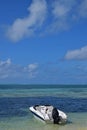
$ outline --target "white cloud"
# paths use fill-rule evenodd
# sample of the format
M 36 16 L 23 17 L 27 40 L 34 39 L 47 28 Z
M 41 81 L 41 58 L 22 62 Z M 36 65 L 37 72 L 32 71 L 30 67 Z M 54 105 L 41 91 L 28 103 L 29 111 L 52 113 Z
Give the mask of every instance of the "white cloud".
M 38 64 L 34 63 L 36 64 L 30 64 L 26 66 L 22 67 L 24 66 L 20 66 L 12 63 L 11 60 L 12 59 L 8 59 L 5 61 L 0 61 L 0 79 L 14 78 L 12 79 L 16 78 L 17 78 L 17 79 L 21 77 L 22 78 L 26 78 L 24 79 L 31 78 L 35 78 L 35 77 L 38 73 Z
M 32 64 L 30 64 L 26 67 L 24 68 L 26 72 L 27 71 L 29 74 L 29 78 L 33 78 L 37 75 L 38 71 L 37 72 L 38 64 L 36 63 Z
M 31 6 L 30 4 L 28 8 L 29 15 L 26 17 L 22 18 L 18 18 L 14 21 L 12 25 L 8 26 L 8 28 L 6 32 L 7 37 L 14 42 L 16 42 L 20 40 L 25 37 L 29 37 L 35 34 L 35 32 L 37 32 L 36 35 L 44 35 L 46 33 L 53 33 L 62 31 L 66 30 L 71 27 L 73 22 L 78 22 L 76 21 L 77 19 L 79 23 L 79 19 L 87 17 L 87 0 L 78 1 L 74 0 L 57 0 L 53 1 L 41 0 L 32 0 Z
M 11 63 L 11 59 L 7 59 L 6 61 L 0 61 L 0 79 L 3 79 L 8 77 L 9 70 Z
M 0 61 L 0 66 L 6 65 L 6 66 L 11 64 L 11 59 L 7 59 L 6 61 Z
M 59 20 L 61 19 L 59 18 L 68 19 L 69 21 L 73 19 L 71 18 L 76 15 L 78 19 L 80 16 L 80 18 L 85 17 L 87 17 L 87 0 L 78 1 L 74 0 L 55 0 L 55 2 L 53 4 L 53 8 L 52 13 L 55 15 L 53 16 Z
M 72 19 L 72 17 L 73 11 L 72 11 L 76 3 L 76 1 L 74 0 L 56 0 L 51 3 L 51 7 L 52 7 L 50 12 L 51 16 L 50 20 L 51 19 L 52 19 L 50 23 L 46 29 L 47 31 L 45 32 L 50 33 L 55 33 L 56 31 L 56 33 L 67 30 L 68 29 L 69 29 Z
M 30 7 L 28 8 L 29 14 L 28 16 L 22 19 L 19 18 L 15 20 L 13 24 L 12 25 L 8 27 L 7 34 L 8 37 L 13 41 L 17 41 L 28 35 L 29 35 L 29 36 L 33 34 L 37 27 L 38 29 L 43 23 L 45 19 L 46 15 L 46 4 L 45 0 L 33 0 L 33 1 Z
M 78 13 L 79 17 L 87 17 L 87 0 L 82 0 L 80 5 L 78 7 Z
M 37 69 L 38 65 L 37 63 L 33 64 L 29 64 L 28 66 L 29 72 L 33 71 Z
M 75 0 L 56 0 L 53 5 L 53 9 L 52 12 L 55 18 L 59 18 L 58 19 L 67 17 L 69 15 L 70 11 L 72 8 L 74 4 Z
M 52 16 L 52 21 L 48 27 L 49 32 L 53 33 L 56 32 L 64 31 L 68 29 L 72 26 L 72 23 L 74 23 L 78 21 L 78 23 L 81 17 L 81 19 L 87 17 L 87 0 L 78 1 L 74 0 L 54 0 L 56 1 L 52 2 L 52 11 L 51 9 L 52 14 L 53 18 Z
M 66 53 L 64 59 L 69 60 L 87 60 L 87 46 L 86 46 L 84 47 L 83 47 L 80 49 L 69 51 Z

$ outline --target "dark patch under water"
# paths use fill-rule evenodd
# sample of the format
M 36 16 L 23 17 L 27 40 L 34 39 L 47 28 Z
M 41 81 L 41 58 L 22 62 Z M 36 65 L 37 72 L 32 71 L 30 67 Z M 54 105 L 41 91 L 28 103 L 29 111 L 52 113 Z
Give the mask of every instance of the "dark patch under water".
M 10 98 L 0 98 L 0 118 L 5 117 L 21 116 L 27 116 L 29 113 L 28 108 L 33 105 L 39 104 L 41 105 L 45 105 L 49 104 L 54 106 L 65 112 L 87 112 L 87 98 L 66 98 L 50 97 L 19 97 L 15 98 L 17 97 L 13 98 L 9 97 Z

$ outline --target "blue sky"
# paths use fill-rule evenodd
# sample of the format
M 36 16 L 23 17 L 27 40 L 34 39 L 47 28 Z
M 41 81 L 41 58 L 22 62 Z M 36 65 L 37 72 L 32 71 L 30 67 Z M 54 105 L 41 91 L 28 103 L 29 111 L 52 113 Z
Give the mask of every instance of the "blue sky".
M 1 0 L 0 3 L 0 60 L 0 83 L 6 83 L 41 84 L 87 84 L 87 0 Z

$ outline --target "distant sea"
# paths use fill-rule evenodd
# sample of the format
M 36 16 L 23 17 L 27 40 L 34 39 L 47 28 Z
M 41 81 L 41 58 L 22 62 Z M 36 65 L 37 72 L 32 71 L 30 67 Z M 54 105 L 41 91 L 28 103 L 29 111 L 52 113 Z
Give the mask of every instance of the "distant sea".
M 54 130 L 87 130 L 87 85 L 0 85 L 0 130 Z M 41 104 L 39 105 L 49 104 L 54 106 L 65 112 L 68 116 L 68 120 L 66 124 L 64 125 L 44 124 L 43 123 L 38 121 L 35 119 L 34 118 L 32 114 L 29 110 L 29 107 L 36 104 Z

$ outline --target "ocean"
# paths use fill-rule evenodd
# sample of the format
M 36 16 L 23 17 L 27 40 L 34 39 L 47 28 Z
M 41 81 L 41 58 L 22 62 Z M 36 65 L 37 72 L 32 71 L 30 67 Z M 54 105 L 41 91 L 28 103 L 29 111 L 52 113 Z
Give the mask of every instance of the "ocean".
M 87 85 L 0 85 L 0 130 L 54 130 L 87 130 Z M 65 125 L 61 125 L 47 124 L 41 122 L 35 119 L 32 114 L 29 110 L 29 107 L 36 104 L 37 106 L 38 104 L 42 105 L 47 104 L 55 106 L 57 108 L 58 108 L 63 111 L 68 115 L 68 120 L 66 124 Z

